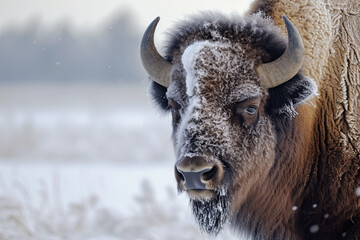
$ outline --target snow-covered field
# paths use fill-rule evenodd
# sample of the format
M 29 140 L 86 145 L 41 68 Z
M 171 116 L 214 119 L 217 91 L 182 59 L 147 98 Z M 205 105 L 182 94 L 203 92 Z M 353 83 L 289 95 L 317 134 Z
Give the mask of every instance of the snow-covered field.
M 119 84 L 107 85 L 50 85 L 29 84 L 25 85 L 0 85 L 0 239 L 36 239 L 51 240 L 56 239 L 105 240 L 110 239 L 145 240 L 209 239 L 210 237 L 199 233 L 191 214 L 186 196 L 177 194 L 173 171 L 174 160 L 172 151 L 170 121 L 169 116 L 163 116 L 149 103 L 144 86 L 138 87 L 123 86 Z M 227 229 L 216 239 L 235 239 Z

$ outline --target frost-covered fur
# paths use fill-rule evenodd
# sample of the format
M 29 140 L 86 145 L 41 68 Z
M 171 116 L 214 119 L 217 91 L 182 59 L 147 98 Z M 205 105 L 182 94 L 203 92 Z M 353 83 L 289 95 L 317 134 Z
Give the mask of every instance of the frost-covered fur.
M 254 183 L 265 176 L 274 160 L 275 141 L 269 117 L 262 117 L 254 128 L 246 129 L 237 124 L 230 124 L 233 118 L 231 105 L 235 103 L 251 97 L 261 97 L 265 94 L 259 84 L 253 69 L 254 60 L 247 57 L 245 51 L 240 44 L 233 43 L 204 41 L 206 42 L 197 42 L 187 47 L 181 59 L 186 79 L 184 93 L 179 96 L 178 88 L 169 87 L 167 97 L 171 99 L 178 99 L 181 109 L 181 120 L 178 127 L 174 131 L 175 150 L 177 159 L 195 156 L 202 156 L 210 152 L 214 162 L 223 160 L 227 162 L 235 172 L 236 182 L 242 182 L 241 186 L 235 185 L 244 197 L 250 186 L 244 182 Z M 209 203 L 193 204 L 195 214 L 198 221 L 207 232 L 217 233 L 225 222 L 227 216 L 230 209 L 226 209 L 229 204 L 223 201 L 223 197 L 219 196 Z M 267 167 L 257 174 L 249 176 L 259 166 L 262 159 L 268 159 Z M 177 81 L 183 82 L 183 78 L 173 79 L 172 85 L 176 86 Z M 212 206 L 223 206 L 220 213 L 218 208 L 208 207 Z M 202 211 L 196 211 L 204 206 L 207 214 Z M 224 185 L 220 185 L 218 190 L 220 194 Z M 186 96 L 185 101 L 179 99 Z M 236 191 L 230 188 L 230 193 Z M 226 196 L 225 201 L 230 200 Z M 227 192 L 228 188 L 222 191 Z
M 167 89 L 155 83 L 152 84 L 152 97 L 165 110 L 169 110 L 168 99 L 177 103 L 178 109 L 173 111 L 174 122 L 173 137 L 175 151 L 178 162 L 187 157 L 201 157 L 224 167 L 224 178 L 215 188 L 216 195 L 213 199 L 191 200 L 195 217 L 205 232 L 216 234 L 228 220 L 237 231 L 241 231 L 257 239 L 360 239 L 360 201 L 354 191 L 360 184 L 360 145 L 359 126 L 360 112 L 358 52 L 360 41 L 347 21 L 359 23 L 359 8 L 353 0 L 349 2 L 357 11 L 348 10 L 342 5 L 318 0 L 312 1 L 266 0 L 254 4 L 251 12 L 257 13 L 245 17 L 233 16 L 229 17 L 216 13 L 203 13 L 180 23 L 172 30 L 169 40 L 166 57 L 173 65 L 170 85 Z M 285 51 L 286 43 L 280 28 L 283 24 L 280 18 L 284 13 L 299 30 L 303 38 L 306 51 L 306 59 L 303 70 L 287 82 L 272 89 L 263 88 L 254 69 L 258 64 L 276 59 Z M 260 98 L 259 114 L 256 124 L 248 125 L 234 113 L 234 106 L 250 98 Z M 318 83 L 320 96 L 315 97 Z M 351 43 L 350 47 L 341 43 Z M 350 49 L 343 53 L 343 48 Z

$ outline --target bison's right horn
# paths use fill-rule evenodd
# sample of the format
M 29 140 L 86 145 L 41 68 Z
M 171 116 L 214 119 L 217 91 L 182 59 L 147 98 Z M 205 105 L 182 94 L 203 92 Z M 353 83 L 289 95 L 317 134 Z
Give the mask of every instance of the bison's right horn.
M 154 41 L 154 33 L 157 25 L 161 17 L 157 17 L 148 27 L 145 32 L 142 39 L 140 48 L 142 64 L 149 75 L 153 78 L 155 82 L 167 88 L 169 86 L 170 78 L 170 73 L 172 66 L 172 64 L 161 56 L 158 52 L 155 46 Z
M 256 69 L 262 85 L 267 88 L 272 88 L 282 84 L 286 82 L 292 78 L 298 73 L 301 68 L 303 63 L 304 53 L 304 46 L 301 37 L 299 33 L 293 24 L 283 15 L 283 19 L 286 25 L 288 36 L 288 44 L 286 49 L 282 56 L 277 59 L 273 61 L 268 63 L 260 64 Z

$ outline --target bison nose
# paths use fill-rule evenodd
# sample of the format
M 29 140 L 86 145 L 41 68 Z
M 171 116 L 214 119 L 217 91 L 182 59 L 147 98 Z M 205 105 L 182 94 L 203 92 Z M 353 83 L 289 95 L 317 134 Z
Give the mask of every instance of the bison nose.
M 203 157 L 186 157 L 177 164 L 175 168 L 175 172 L 176 178 L 181 188 L 182 183 L 185 186 L 186 190 L 213 190 L 218 183 L 220 178 L 220 173 L 221 165 L 211 162 L 206 161 Z
M 181 170 L 178 167 L 177 169 L 182 176 L 184 180 L 184 184 L 188 190 L 196 190 L 207 189 L 206 186 L 206 181 L 211 178 L 212 174 L 214 176 L 217 171 L 217 170 L 215 165 L 214 167 L 210 169 L 208 168 L 198 171 L 193 172 L 189 172 Z

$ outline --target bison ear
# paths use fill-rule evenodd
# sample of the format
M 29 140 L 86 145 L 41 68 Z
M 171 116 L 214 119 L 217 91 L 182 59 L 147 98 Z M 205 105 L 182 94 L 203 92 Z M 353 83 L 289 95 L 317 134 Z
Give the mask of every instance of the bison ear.
M 154 81 L 152 81 L 150 87 L 149 91 L 151 96 L 153 100 L 156 104 L 161 110 L 165 111 L 169 110 L 168 105 L 168 100 L 166 96 L 167 88 L 161 85 Z
M 265 109 L 269 115 L 275 115 L 292 116 L 296 115 L 295 107 L 300 104 L 304 102 L 313 96 L 317 94 L 317 86 L 314 80 L 309 77 L 303 75 L 298 73 L 298 74 L 288 81 L 276 87 L 268 89 L 268 97 Z

